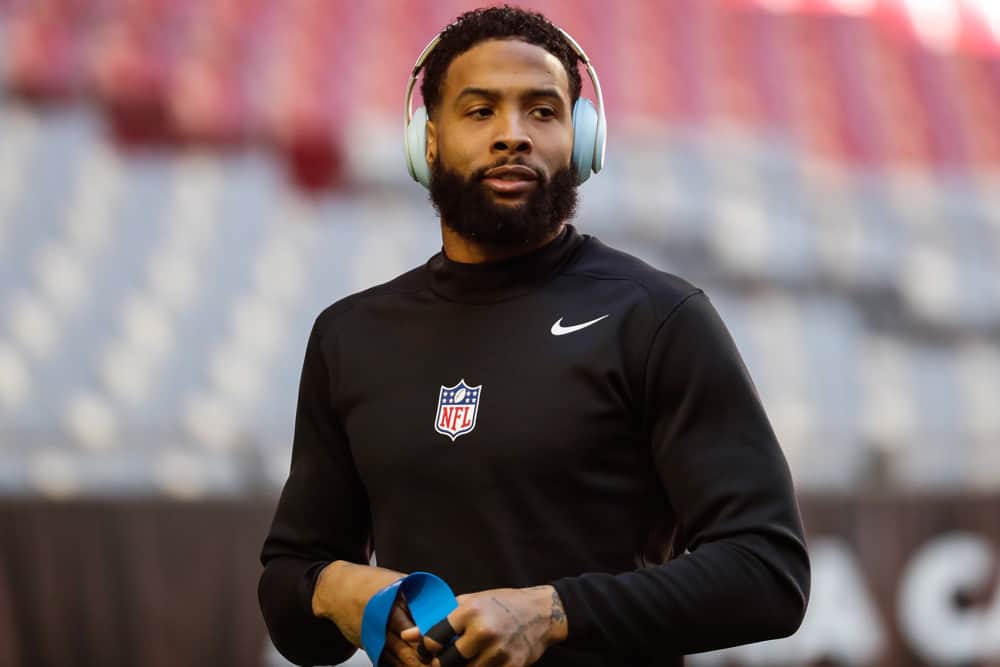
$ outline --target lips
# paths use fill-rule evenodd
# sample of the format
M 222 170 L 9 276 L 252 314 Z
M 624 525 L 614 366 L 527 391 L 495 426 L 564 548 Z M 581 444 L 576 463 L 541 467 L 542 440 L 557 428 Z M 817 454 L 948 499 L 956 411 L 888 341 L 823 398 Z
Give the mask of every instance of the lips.
M 496 193 L 505 194 L 510 194 L 524 192 L 534 188 L 538 179 L 536 172 L 527 166 L 519 165 L 505 165 L 490 169 L 486 173 L 483 180 L 484 184 Z
M 489 170 L 485 174 L 485 178 L 499 178 L 505 180 L 537 180 L 537 173 L 532 169 L 523 165 L 502 165 L 504 166 L 495 167 Z

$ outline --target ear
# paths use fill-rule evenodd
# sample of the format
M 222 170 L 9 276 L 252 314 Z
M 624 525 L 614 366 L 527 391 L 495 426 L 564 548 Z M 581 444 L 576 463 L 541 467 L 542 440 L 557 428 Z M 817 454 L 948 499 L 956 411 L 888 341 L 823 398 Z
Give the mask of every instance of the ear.
M 425 159 L 429 166 L 434 163 L 437 153 L 436 127 L 432 120 L 428 119 L 426 123 L 426 138 Z

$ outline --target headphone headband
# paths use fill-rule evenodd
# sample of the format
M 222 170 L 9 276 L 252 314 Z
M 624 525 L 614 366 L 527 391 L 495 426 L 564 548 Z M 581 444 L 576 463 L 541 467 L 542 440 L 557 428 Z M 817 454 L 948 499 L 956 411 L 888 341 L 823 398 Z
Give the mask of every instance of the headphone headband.
M 420 54 L 412 69 L 408 84 L 405 104 L 406 108 L 405 113 L 405 125 L 408 125 L 412 117 L 412 95 L 419 73 L 430 54 L 441 40 L 441 34 L 439 33 L 427 44 Z

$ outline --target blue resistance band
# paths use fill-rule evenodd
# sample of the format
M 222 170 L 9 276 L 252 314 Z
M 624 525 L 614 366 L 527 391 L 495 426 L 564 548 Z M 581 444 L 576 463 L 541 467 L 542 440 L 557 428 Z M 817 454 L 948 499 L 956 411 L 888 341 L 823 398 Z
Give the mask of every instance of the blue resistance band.
M 391 610 L 399 593 L 403 592 L 412 617 L 423 636 L 435 625 L 447 617 L 449 613 L 458 607 L 457 601 L 448 584 L 434 574 L 423 572 L 415 572 L 392 583 L 373 595 L 366 605 L 363 615 L 361 634 L 361 643 L 374 666 L 378 667 L 385 643 L 386 634 Z

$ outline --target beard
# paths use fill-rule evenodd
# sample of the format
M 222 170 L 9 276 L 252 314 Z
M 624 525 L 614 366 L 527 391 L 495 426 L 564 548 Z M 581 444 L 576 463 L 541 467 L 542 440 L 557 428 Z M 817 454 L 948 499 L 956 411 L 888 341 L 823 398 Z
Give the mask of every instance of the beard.
M 482 181 L 490 168 L 506 164 L 525 164 L 518 161 L 511 163 L 504 162 L 477 170 L 466 180 L 460 174 L 444 168 L 438 155 L 431 166 L 430 198 L 443 223 L 465 239 L 494 247 L 527 246 L 537 244 L 560 227 L 561 223 L 574 215 L 577 203 L 577 185 L 575 173 L 568 168 L 557 171 L 549 180 L 540 178 L 523 203 L 512 205 L 494 203 Z

